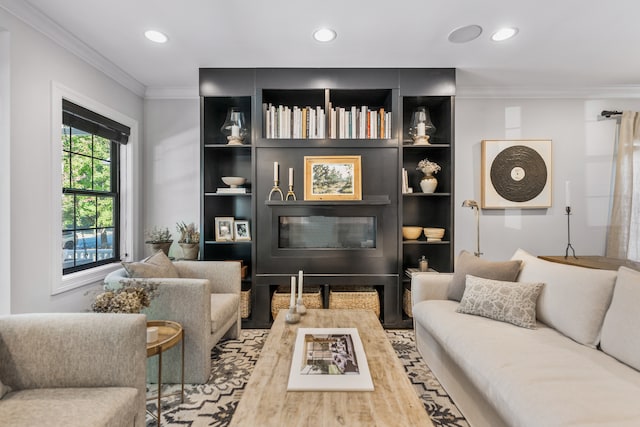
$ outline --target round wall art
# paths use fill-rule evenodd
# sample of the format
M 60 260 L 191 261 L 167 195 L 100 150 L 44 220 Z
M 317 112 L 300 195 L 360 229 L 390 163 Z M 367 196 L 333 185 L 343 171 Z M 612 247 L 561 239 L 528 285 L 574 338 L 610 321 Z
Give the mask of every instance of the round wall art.
M 482 144 L 482 207 L 490 209 L 513 208 L 543 208 L 551 206 L 551 140 L 512 140 L 508 141 L 484 140 Z

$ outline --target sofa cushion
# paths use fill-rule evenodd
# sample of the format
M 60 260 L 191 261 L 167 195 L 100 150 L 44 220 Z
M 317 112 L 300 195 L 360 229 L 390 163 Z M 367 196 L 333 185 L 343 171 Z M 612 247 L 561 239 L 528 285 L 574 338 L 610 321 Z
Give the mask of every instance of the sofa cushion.
M 231 318 L 236 319 L 239 312 L 240 296 L 239 294 L 225 293 L 213 293 L 211 296 L 211 332 L 213 333 L 219 330 L 228 323 Z
M 414 320 L 431 334 L 446 350 L 447 354 L 465 375 L 501 415 L 507 425 L 524 427 L 587 426 L 637 426 L 640 419 L 640 405 L 635 404 L 640 392 L 640 373 L 601 351 L 578 344 L 551 328 L 539 322 L 536 329 L 528 329 L 480 317 L 456 313 L 457 302 L 429 300 L 418 303 L 413 307 Z
M 640 272 L 624 267 L 619 268 L 611 304 L 605 316 L 601 336 L 601 347 L 603 351 L 640 371 L 640 326 L 640 311 L 637 306 L 640 301 Z
M 536 328 L 536 302 L 543 286 L 543 283 L 531 283 L 499 281 L 467 275 L 465 291 L 456 312 L 481 316 L 527 328 Z
M 79 426 L 83 427 L 90 426 L 120 427 L 134 425 L 133 421 L 140 411 L 137 405 L 141 402 L 136 396 L 137 392 L 136 388 L 120 387 L 105 387 L 101 388 L 50 388 L 21 390 L 8 394 L 0 403 L 0 424 L 10 426 L 51 426 L 68 427 Z
M 483 278 L 505 281 L 515 281 L 517 277 L 520 267 L 520 261 L 515 260 L 500 262 L 488 261 L 475 256 L 467 251 L 462 250 L 457 258 L 451 283 L 448 289 L 447 294 L 448 299 L 460 301 L 464 292 L 467 274 Z
M 537 319 L 582 344 L 595 348 L 599 342 L 600 332 L 605 314 L 609 306 L 617 273 L 615 271 L 599 270 L 557 263 L 540 259 L 519 248 L 511 259 L 521 260 L 523 264 L 518 281 L 546 283 L 539 297 L 537 308 Z
M 163 251 L 159 251 L 149 257 L 139 262 L 122 262 L 123 266 L 131 278 L 177 278 L 180 276 L 172 262 Z

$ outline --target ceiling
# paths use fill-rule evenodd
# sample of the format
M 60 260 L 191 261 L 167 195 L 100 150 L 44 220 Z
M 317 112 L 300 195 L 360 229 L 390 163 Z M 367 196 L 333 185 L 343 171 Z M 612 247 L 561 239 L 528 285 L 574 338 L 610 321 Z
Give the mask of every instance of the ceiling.
M 298 1 L 276 0 L 120 0 L 98 1 L 76 0 L 25 0 L 22 9 L 39 16 L 38 25 L 48 21 L 43 14 L 82 44 L 85 54 L 95 55 L 122 74 L 138 82 L 145 91 L 172 88 L 197 88 L 199 67 L 457 67 L 459 93 L 557 92 L 565 94 L 611 92 L 640 94 L 640 32 L 638 28 L 640 0 L 548 0 L 525 1 L 503 0 L 346 0 Z M 467 43 L 450 43 L 447 35 L 456 28 L 471 24 L 478 24 L 484 29 L 480 37 Z M 329 26 L 338 32 L 334 42 L 322 44 L 312 39 L 312 31 L 321 26 Z M 490 40 L 490 35 L 502 26 L 516 26 L 520 31 L 513 39 L 498 43 Z M 142 33 L 151 27 L 169 35 L 169 42 L 161 46 L 146 40 Z M 19 2 L 2 0 L 0 5 L 8 9 Z

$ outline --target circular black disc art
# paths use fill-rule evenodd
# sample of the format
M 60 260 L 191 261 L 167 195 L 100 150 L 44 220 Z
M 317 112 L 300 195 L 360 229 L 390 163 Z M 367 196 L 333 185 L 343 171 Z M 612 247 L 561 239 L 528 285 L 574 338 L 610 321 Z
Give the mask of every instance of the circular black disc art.
M 540 194 L 546 185 L 547 179 L 547 168 L 543 158 L 533 149 L 529 147 L 519 145 L 507 148 L 502 151 L 496 156 L 491 165 L 490 172 L 490 176 L 493 187 L 500 196 L 507 200 L 514 202 L 525 202 L 531 200 Z

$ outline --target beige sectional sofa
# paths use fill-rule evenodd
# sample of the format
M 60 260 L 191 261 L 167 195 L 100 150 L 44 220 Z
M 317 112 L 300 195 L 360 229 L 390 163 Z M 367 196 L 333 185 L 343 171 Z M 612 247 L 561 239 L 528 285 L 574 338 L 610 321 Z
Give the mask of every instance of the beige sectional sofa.
M 0 425 L 16 427 L 29 426 L 104 427 L 145 426 L 146 318 L 140 314 L 107 314 L 85 313 L 75 314 L 57 313 L 53 314 L 27 314 L 0 316 Z
M 640 426 L 640 292 L 640 272 L 621 267 L 619 272 L 589 269 L 545 261 L 519 249 L 511 259 L 522 263 L 517 280 L 518 284 L 543 283 L 534 308 L 537 320 L 534 328 L 515 326 L 507 316 L 505 321 L 457 312 L 460 306 L 469 302 L 463 294 L 462 302 L 446 299 L 455 274 L 422 273 L 412 279 L 412 306 L 417 347 L 425 360 L 472 426 L 498 427 L 503 426 Z M 476 295 L 473 302 L 483 310 L 503 310 L 509 298 L 489 297 L 484 301 Z M 476 283 L 472 274 L 467 277 L 465 292 L 471 291 L 469 283 Z

